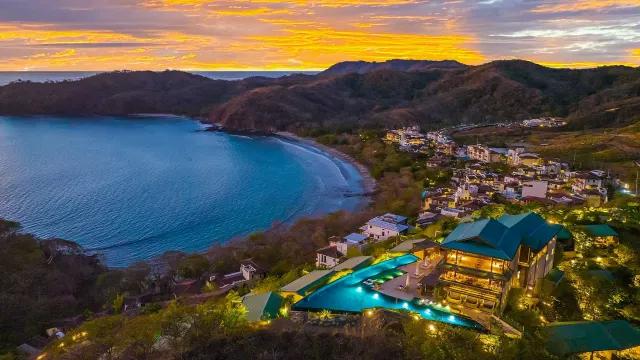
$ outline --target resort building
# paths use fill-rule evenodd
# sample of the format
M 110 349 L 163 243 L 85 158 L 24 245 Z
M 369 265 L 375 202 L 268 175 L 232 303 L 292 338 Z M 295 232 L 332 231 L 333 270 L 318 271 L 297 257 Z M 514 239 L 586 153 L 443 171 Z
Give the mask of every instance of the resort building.
M 549 224 L 537 214 L 532 212 L 518 215 L 504 215 L 497 220 L 489 219 L 460 224 L 453 232 L 446 237 L 441 246 L 447 252 L 440 281 L 444 297 L 452 307 L 478 309 L 489 312 L 501 312 L 504 307 L 508 291 L 513 287 L 525 288 L 528 294 L 535 294 L 540 281 L 552 269 L 558 228 Z
M 586 225 L 581 227 L 589 237 L 593 239 L 596 246 L 601 247 L 606 247 L 618 244 L 619 235 L 615 230 L 608 225 L 604 224 L 594 224 L 592 225 Z
M 368 221 L 361 229 L 363 234 L 378 241 L 382 241 L 392 237 L 404 234 L 408 231 L 409 227 L 407 224 L 407 218 L 403 216 L 388 213 L 381 216 L 376 217 Z

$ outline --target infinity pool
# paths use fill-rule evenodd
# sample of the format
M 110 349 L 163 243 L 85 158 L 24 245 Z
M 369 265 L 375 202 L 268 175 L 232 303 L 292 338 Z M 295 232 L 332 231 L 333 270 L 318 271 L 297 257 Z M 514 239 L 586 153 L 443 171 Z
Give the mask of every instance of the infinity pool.
M 374 308 L 381 308 L 397 310 L 404 310 L 416 313 L 425 319 L 481 330 L 485 328 L 475 321 L 468 318 L 452 314 L 444 309 L 435 306 L 419 304 L 416 300 L 409 302 L 380 293 L 361 283 L 368 279 L 376 279 L 382 274 L 390 274 L 393 270 L 419 260 L 416 256 L 409 254 L 381 262 L 354 272 L 332 283 L 326 285 L 293 305 L 294 310 L 328 310 L 338 312 L 361 312 L 365 309 Z

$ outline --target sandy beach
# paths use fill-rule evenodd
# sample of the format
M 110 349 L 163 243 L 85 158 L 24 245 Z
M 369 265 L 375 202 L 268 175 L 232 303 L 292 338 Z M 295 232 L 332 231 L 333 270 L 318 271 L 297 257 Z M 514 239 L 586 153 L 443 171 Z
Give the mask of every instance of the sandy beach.
M 376 191 L 376 181 L 370 174 L 367 168 L 352 157 L 335 149 L 308 138 L 303 138 L 289 132 L 278 132 L 274 134 L 288 140 L 297 142 L 317 148 L 331 156 L 351 164 L 357 169 L 362 178 L 362 185 L 363 189 L 362 196 L 370 196 Z

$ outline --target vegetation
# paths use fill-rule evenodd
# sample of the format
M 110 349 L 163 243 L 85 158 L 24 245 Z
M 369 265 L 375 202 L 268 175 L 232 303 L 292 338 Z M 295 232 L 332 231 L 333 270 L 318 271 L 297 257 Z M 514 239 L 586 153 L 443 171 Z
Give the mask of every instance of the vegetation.
M 57 322 L 81 313 L 86 309 L 95 309 L 98 304 L 102 304 L 104 299 L 94 286 L 98 277 L 106 271 L 96 258 L 83 255 L 76 244 L 60 240 L 40 240 L 31 235 L 18 233 L 21 226 L 17 223 L 0 219 L 0 284 L 0 348 L 0 353 L 35 335 L 42 333 L 43 329 L 57 325 Z
M 19 82 L 0 87 L 0 107 L 4 114 L 73 114 L 124 115 L 134 113 L 170 113 L 202 116 L 233 130 L 270 132 L 285 130 L 299 132 L 306 129 L 321 129 L 339 132 L 365 127 L 419 125 L 428 128 L 457 125 L 460 119 L 473 123 L 490 123 L 544 116 L 568 116 L 572 128 L 578 130 L 622 125 L 634 119 L 640 108 L 637 86 L 640 75 L 637 69 L 626 67 L 605 67 L 577 70 L 548 68 L 525 61 L 511 60 L 494 62 L 472 67 L 450 61 L 438 62 L 420 61 L 408 66 L 395 61 L 380 65 L 365 63 L 339 64 L 329 72 L 315 76 L 290 76 L 278 79 L 252 78 L 236 81 L 220 81 L 178 71 L 152 72 L 117 72 L 97 75 L 82 80 L 43 84 L 28 82 Z

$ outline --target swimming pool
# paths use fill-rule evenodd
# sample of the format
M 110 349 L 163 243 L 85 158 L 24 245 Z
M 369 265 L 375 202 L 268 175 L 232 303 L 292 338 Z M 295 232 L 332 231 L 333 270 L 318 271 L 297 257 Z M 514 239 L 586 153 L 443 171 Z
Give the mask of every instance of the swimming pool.
M 361 269 L 322 287 L 313 293 L 294 304 L 293 310 L 309 310 L 313 311 L 326 310 L 338 312 L 361 312 L 365 309 L 374 308 L 381 308 L 397 310 L 404 310 L 416 313 L 425 319 L 482 330 L 484 327 L 475 321 L 468 318 L 452 314 L 444 309 L 431 305 L 423 305 L 415 301 L 406 301 L 379 293 L 362 284 L 366 280 L 372 278 L 378 278 L 380 274 L 388 274 L 400 267 L 414 262 L 419 259 L 410 253 Z

